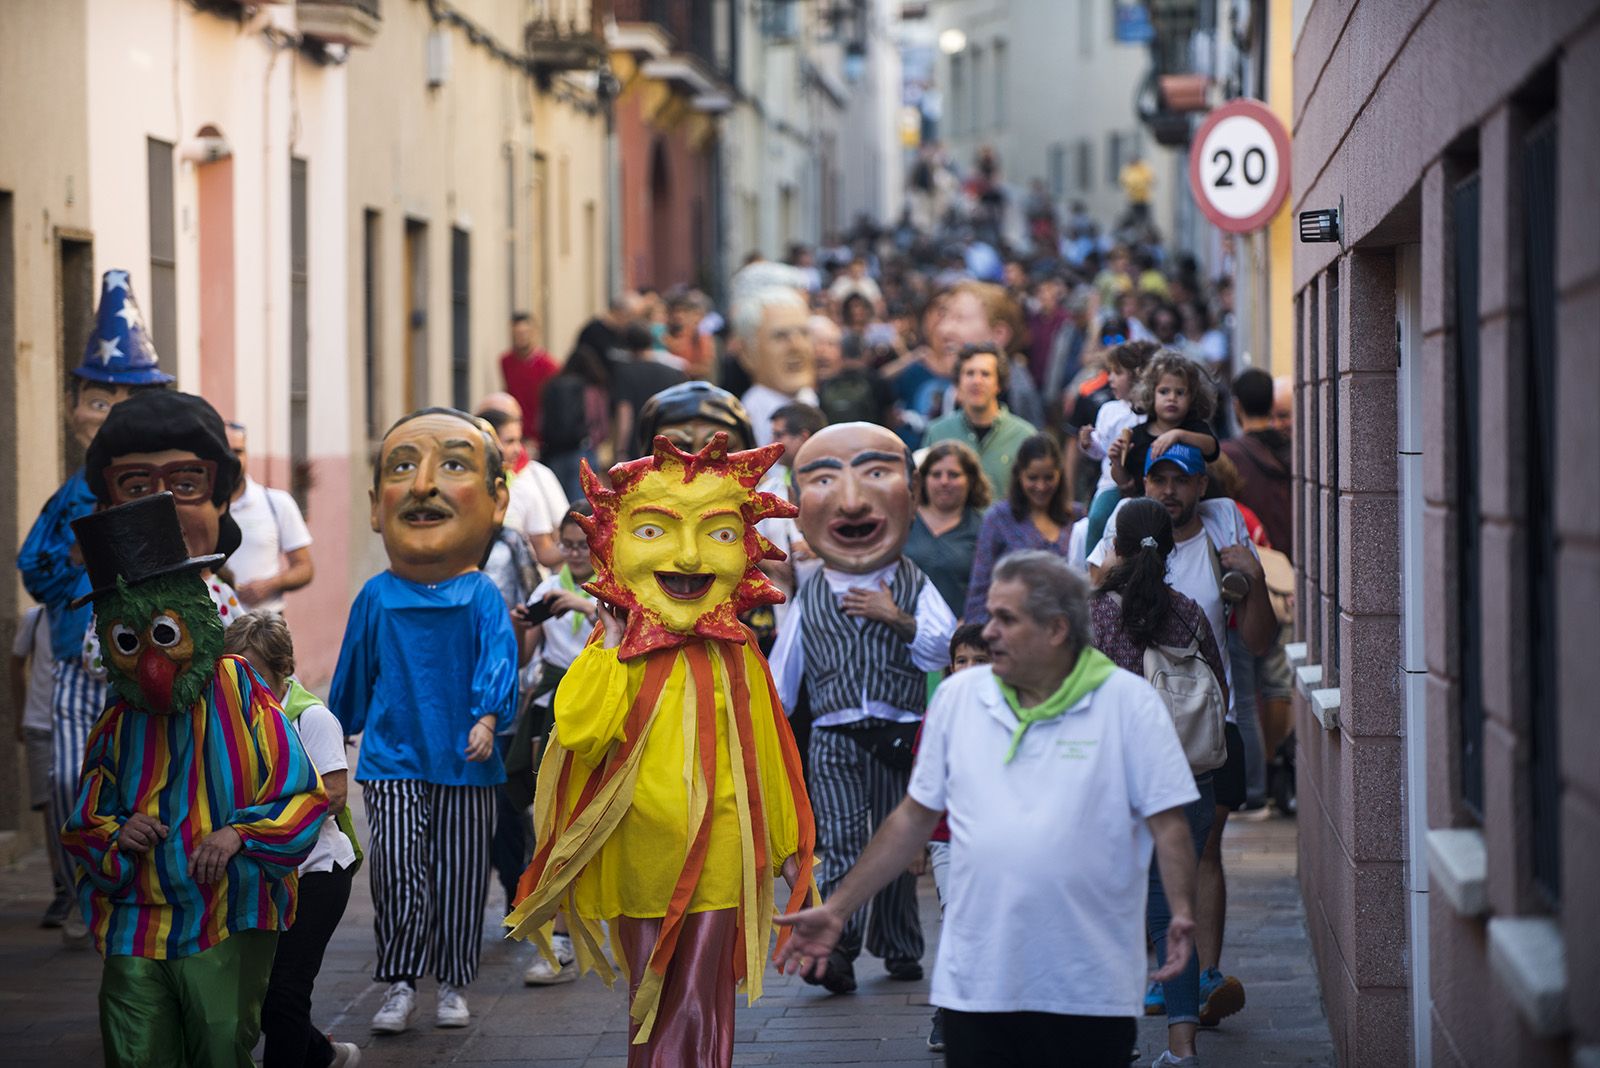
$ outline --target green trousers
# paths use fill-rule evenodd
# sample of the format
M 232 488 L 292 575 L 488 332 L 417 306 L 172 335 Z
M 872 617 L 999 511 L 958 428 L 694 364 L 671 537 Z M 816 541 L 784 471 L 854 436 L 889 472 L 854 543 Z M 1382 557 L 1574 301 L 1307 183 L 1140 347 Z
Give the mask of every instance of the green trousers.
M 246 930 L 203 952 L 174 961 L 115 955 L 105 960 L 99 997 L 100 1019 L 105 1062 L 108 1068 L 226 1068 L 253 1068 L 251 1053 L 259 1037 L 261 1004 L 270 979 L 278 935 L 275 931 Z

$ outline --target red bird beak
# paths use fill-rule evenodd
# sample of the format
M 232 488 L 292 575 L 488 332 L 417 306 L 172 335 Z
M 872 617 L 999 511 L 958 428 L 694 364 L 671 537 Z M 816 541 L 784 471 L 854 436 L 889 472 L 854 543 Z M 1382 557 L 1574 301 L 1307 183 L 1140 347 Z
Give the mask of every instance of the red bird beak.
M 171 659 L 155 648 L 146 648 L 140 657 L 137 666 L 137 681 L 152 710 L 165 713 L 171 711 L 174 681 L 179 668 Z

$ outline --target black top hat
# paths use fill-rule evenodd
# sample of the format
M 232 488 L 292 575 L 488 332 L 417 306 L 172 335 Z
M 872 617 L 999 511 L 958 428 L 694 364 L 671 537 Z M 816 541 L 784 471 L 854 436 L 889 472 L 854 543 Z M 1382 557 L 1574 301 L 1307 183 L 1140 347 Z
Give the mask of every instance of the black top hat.
M 130 585 L 172 574 L 211 566 L 224 560 L 223 553 L 189 558 L 172 493 L 164 492 L 90 514 L 71 523 L 84 558 L 91 583 L 91 592 L 71 602 L 74 610 L 89 601 L 115 591 L 119 580 Z

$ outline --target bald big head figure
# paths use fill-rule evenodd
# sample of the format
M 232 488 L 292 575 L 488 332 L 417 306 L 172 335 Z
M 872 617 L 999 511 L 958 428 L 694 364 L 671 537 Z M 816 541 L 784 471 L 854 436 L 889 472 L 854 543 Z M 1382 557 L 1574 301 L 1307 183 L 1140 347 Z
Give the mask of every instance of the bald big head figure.
M 868 574 L 894 563 L 901 554 L 908 535 L 913 507 L 910 452 L 896 434 L 876 424 L 856 422 L 832 425 L 811 436 L 800 448 L 793 465 L 800 512 L 798 522 L 808 546 L 828 566 L 843 573 Z

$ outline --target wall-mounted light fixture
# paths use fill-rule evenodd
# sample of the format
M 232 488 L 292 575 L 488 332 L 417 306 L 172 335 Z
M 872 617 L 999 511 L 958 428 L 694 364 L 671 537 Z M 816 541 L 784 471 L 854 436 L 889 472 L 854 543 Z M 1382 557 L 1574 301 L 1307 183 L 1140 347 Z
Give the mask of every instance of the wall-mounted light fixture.
M 1302 212 L 1298 216 L 1300 242 L 1305 243 L 1338 243 L 1343 247 L 1344 236 L 1342 228 L 1344 217 L 1344 201 L 1341 195 L 1338 207 Z
M 944 30 L 938 36 L 938 46 L 941 52 L 947 55 L 954 55 L 964 50 L 967 44 L 967 36 L 961 29 L 953 27 Z

